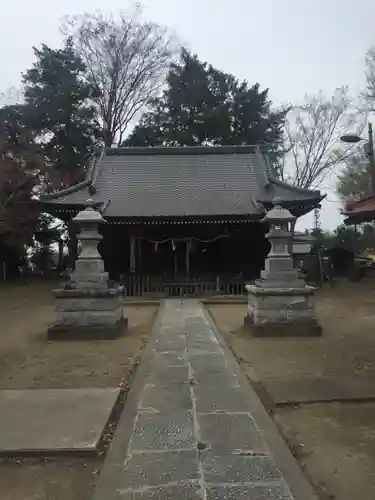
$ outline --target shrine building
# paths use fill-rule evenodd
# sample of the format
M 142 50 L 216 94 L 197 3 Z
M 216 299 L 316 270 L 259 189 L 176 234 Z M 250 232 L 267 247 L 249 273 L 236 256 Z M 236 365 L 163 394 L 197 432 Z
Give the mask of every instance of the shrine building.
M 265 235 L 267 228 L 261 220 L 276 198 L 298 218 L 318 206 L 323 197 L 319 191 L 298 188 L 277 180 L 271 176 L 267 160 L 267 151 L 259 146 L 161 147 L 108 148 L 94 155 L 84 181 L 41 198 L 42 210 L 68 223 L 70 231 L 70 251 L 74 262 L 76 247 L 75 229 L 70 220 L 84 207 L 87 200 L 91 199 L 106 221 L 101 230 L 103 237 L 99 249 L 111 279 L 124 283 L 129 295 L 160 294 L 175 295 L 188 293 L 243 293 L 243 284 L 259 276 L 269 249 Z

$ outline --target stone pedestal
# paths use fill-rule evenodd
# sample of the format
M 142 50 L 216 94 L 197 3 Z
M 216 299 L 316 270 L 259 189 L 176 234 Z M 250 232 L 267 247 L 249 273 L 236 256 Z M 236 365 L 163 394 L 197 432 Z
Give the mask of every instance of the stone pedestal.
M 54 291 L 57 303 L 56 308 L 54 322 L 48 329 L 48 339 L 74 339 L 79 340 L 102 339 L 112 339 L 117 337 L 122 329 L 127 326 L 127 320 L 123 316 L 122 287 L 110 288 L 108 284 L 108 274 L 104 270 L 104 264 L 97 250 L 97 245 L 102 237 L 98 232 L 98 226 L 105 221 L 89 202 L 87 208 L 81 212 L 72 220 L 82 228 L 77 238 L 81 243 L 81 251 L 69 282 L 62 288 Z
M 264 220 L 270 224 L 270 230 L 267 236 L 271 244 L 271 250 L 265 263 L 265 269 L 261 274 L 261 279 L 251 285 L 246 286 L 248 293 L 248 310 L 245 320 L 245 325 L 250 325 L 252 334 L 256 336 L 283 336 L 287 337 L 294 336 L 314 336 L 321 335 L 321 329 L 316 316 L 314 306 L 314 296 L 315 288 L 305 285 L 304 281 L 299 277 L 298 272 L 294 267 L 292 258 L 288 252 L 289 242 L 292 238 L 292 233 L 289 229 L 289 225 L 294 219 L 291 213 L 276 202 L 275 206 L 266 216 Z
M 317 336 L 321 335 L 321 327 L 318 322 L 315 314 L 314 305 L 314 296 L 315 288 L 307 286 L 303 288 L 265 288 L 256 284 L 246 286 L 248 293 L 248 312 L 245 318 L 245 325 L 251 325 L 252 333 L 256 336 L 285 336 L 289 337 L 302 336 Z

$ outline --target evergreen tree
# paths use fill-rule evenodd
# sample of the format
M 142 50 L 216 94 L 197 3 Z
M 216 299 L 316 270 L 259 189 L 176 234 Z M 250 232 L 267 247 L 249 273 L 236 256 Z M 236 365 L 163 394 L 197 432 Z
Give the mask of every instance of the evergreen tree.
M 160 98 L 154 99 L 150 105 L 149 111 L 145 113 L 124 145 L 129 146 L 155 146 L 159 145 L 170 146 L 272 144 L 274 147 L 281 143 L 285 111 L 273 111 L 268 96 L 268 90 L 260 90 L 259 83 L 249 87 L 247 82 L 237 80 L 233 75 L 225 73 L 202 61 L 183 49 L 180 62 L 171 66 L 167 78 L 167 87 Z
M 34 140 L 33 136 L 23 124 L 23 110 L 17 106 L 9 106 L 0 109 L 0 240 L 7 245 L 23 245 L 30 239 L 33 228 L 38 216 L 38 209 L 33 199 L 40 184 L 40 178 L 44 170 L 44 158 L 39 146 Z
M 27 113 L 27 126 L 37 133 L 41 141 L 48 164 L 53 168 L 49 170 L 49 177 L 53 179 L 53 173 L 58 172 L 57 180 L 54 187 L 62 187 L 73 183 L 81 179 L 89 156 L 96 145 L 99 133 L 94 106 L 89 103 L 92 95 L 92 87 L 84 82 L 85 67 L 82 61 L 74 51 L 71 41 L 67 40 L 66 45 L 61 49 L 52 49 L 44 44 L 40 49 L 34 48 L 36 60 L 32 68 L 25 72 L 23 79 L 25 86 L 25 98 Z

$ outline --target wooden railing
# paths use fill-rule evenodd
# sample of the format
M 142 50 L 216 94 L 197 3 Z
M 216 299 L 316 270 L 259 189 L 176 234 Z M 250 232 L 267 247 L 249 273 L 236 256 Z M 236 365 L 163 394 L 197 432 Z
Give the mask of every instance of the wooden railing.
M 144 296 L 153 297 L 202 296 L 227 295 L 245 295 L 245 284 L 249 282 L 241 277 L 230 276 L 226 275 L 220 276 L 199 276 L 188 278 L 179 278 L 172 280 L 162 276 L 133 274 L 129 274 L 120 276 L 120 281 L 124 288 L 125 295 L 135 297 Z

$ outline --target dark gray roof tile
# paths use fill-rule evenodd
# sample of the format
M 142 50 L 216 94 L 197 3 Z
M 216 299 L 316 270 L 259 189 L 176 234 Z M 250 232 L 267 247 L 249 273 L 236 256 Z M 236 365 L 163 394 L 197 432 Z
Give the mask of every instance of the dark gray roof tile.
M 266 164 L 258 148 L 246 146 L 233 147 L 156 148 L 138 148 L 110 149 L 99 160 L 88 175 L 88 181 L 73 189 L 56 193 L 51 197 L 45 197 L 43 201 L 61 205 L 71 205 L 82 204 L 90 197 L 106 206 L 104 215 L 108 217 L 135 217 L 241 215 L 253 215 L 262 213 L 263 209 L 256 201 L 276 196 L 289 199 L 303 199 L 316 196 L 316 192 L 306 191 L 302 193 L 282 183 L 273 184 L 269 182 Z M 95 194 L 90 193 L 89 186 L 94 183 Z

